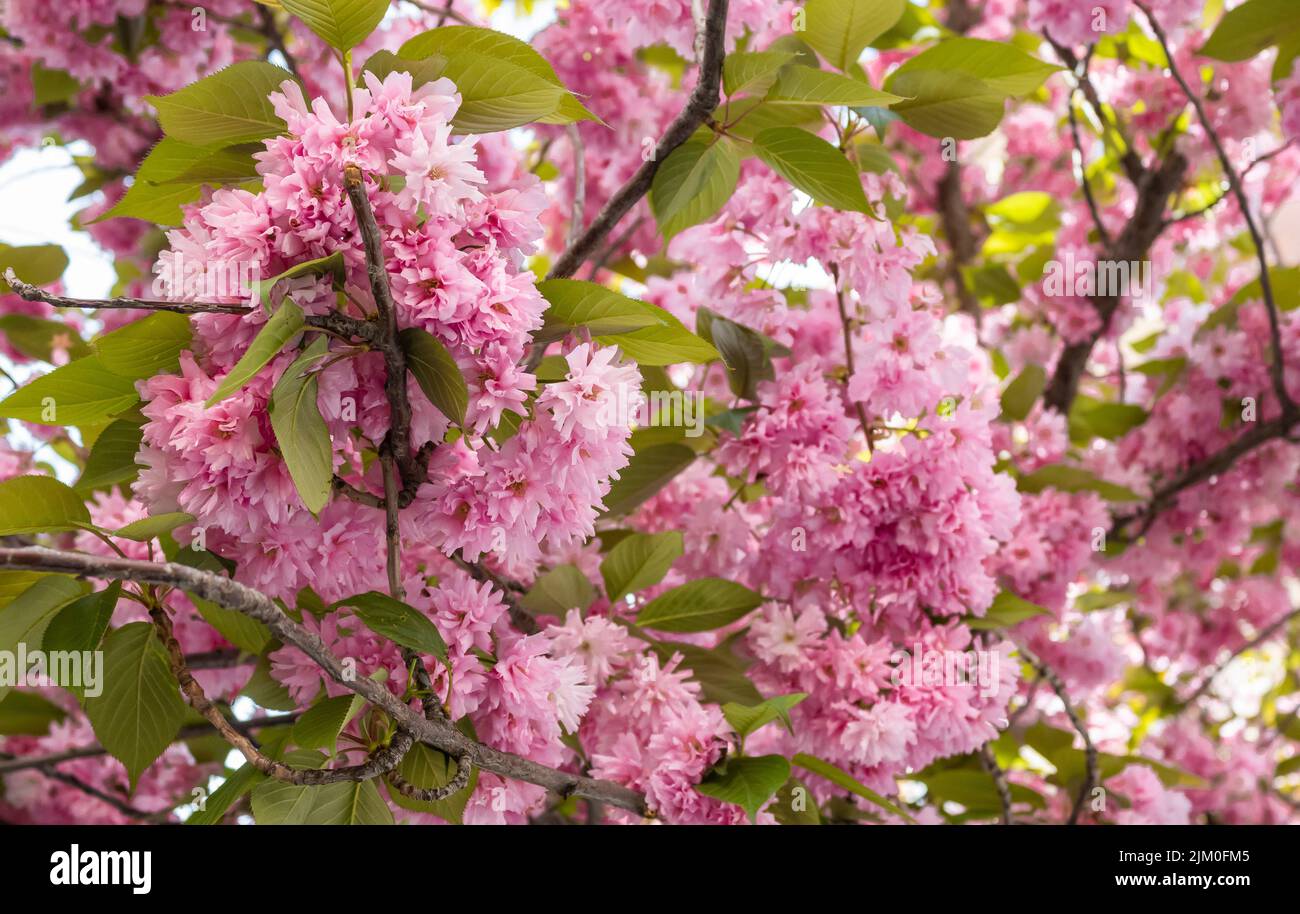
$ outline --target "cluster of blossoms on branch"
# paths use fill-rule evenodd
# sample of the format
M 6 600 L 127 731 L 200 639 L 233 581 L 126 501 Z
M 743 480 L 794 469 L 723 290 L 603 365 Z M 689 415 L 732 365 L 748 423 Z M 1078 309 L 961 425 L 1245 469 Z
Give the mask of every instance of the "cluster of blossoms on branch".
M 117 259 L 117 301 L 65 297 L 64 255 L 43 245 L 0 246 L 0 365 L 21 381 L 0 405 L 0 658 L 21 649 L 103 651 L 105 691 L 0 680 L 0 819 L 17 822 L 290 821 L 524 823 L 529 821 L 1279 823 L 1297 819 L 1297 588 L 1300 395 L 1299 281 L 1272 218 L 1287 209 L 1300 165 L 1300 62 L 1278 32 L 1256 31 L 1255 0 L 1211 16 L 1194 0 L 1100 1 L 572 0 L 528 43 L 488 29 L 473 3 L 344 2 L 366 29 L 318 19 L 311 4 L 7 3 L 1 25 L 2 153 L 66 144 L 85 177 L 76 225 Z M 136 692 L 113 685 L 131 663 L 152 677 Z M 238 276 L 215 294 L 193 276 Z M 336 790 L 358 792 L 338 820 Z

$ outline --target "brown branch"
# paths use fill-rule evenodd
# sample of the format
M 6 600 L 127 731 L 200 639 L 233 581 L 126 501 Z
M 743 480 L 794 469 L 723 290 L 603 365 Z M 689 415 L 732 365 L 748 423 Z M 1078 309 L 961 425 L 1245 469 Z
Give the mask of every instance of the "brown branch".
M 847 373 L 844 383 L 846 400 L 852 402 L 869 451 L 873 448 L 874 442 L 870 424 L 861 401 L 851 399 L 848 389 L 855 371 L 854 357 L 852 347 L 852 327 L 845 300 L 844 292 L 840 282 L 838 267 L 832 264 L 830 269 L 835 286 L 846 360 Z
M 147 812 L 132 806 L 123 800 L 56 768 L 52 762 L 36 760 L 36 763 L 25 767 L 37 769 L 43 776 L 71 787 L 106 804 L 127 817 L 144 822 L 160 822 L 169 818 L 172 810 L 166 809 L 156 812 Z M 0 752 L 0 763 L 21 760 L 20 757 L 4 752 Z
M 1166 55 L 1170 72 L 1193 107 L 1202 126 L 1215 150 L 1252 239 L 1260 269 L 1259 282 L 1269 321 L 1273 360 L 1269 367 L 1275 393 L 1285 413 L 1291 411 L 1295 406 L 1285 385 L 1283 350 L 1277 304 L 1275 300 L 1263 236 L 1251 209 L 1240 178 L 1204 108 L 1201 99 L 1192 89 L 1177 66 L 1165 32 L 1148 7 L 1139 0 L 1135 3 L 1142 12 Z
M 115 578 L 179 588 L 261 622 L 283 643 L 294 645 L 314 661 L 331 679 L 380 708 L 399 726 L 418 740 L 457 758 L 464 758 L 480 769 L 547 788 L 567 797 L 589 798 L 651 817 L 644 796 L 625 786 L 554 769 L 522 757 L 503 752 L 469 738 L 447 721 L 430 721 L 376 681 L 349 674 L 319 636 L 293 620 L 269 597 L 222 575 L 172 563 L 155 563 L 31 547 L 0 550 L 0 568 L 54 572 L 101 579 Z
M 1085 801 L 1093 788 L 1099 784 L 1098 761 L 1098 753 L 1086 726 L 1072 705 L 1067 690 L 1058 675 L 1039 658 L 1023 646 L 1017 645 L 1019 652 L 1036 671 L 1051 687 L 1063 704 L 1065 712 L 1072 725 L 1083 741 L 1085 749 L 1085 779 L 1073 804 L 1067 824 L 1076 825 Z
M 1117 119 L 1111 117 L 1088 73 L 1084 70 L 1079 59 L 1070 48 L 1056 42 L 1048 32 L 1044 32 L 1044 36 L 1054 50 L 1058 57 L 1075 75 L 1077 88 L 1082 91 L 1100 125 L 1105 129 L 1109 128 L 1119 140 L 1123 147 L 1120 156 L 1121 164 L 1129 181 L 1135 185 L 1140 183 L 1147 169 L 1134 147 L 1132 142 L 1124 132 Z
M 718 104 L 724 55 L 724 40 L 728 0 L 711 0 L 702 27 L 697 30 L 696 45 L 699 52 L 700 69 L 698 81 L 686 105 L 670 125 L 655 147 L 653 154 L 609 200 L 594 220 L 557 260 L 548 274 L 548 278 L 570 278 L 628 212 L 649 190 L 660 164 L 677 148 L 689 139 L 711 114 Z
M 184 654 L 175 636 L 170 617 L 161 602 L 149 596 L 149 613 L 156 632 L 167 653 L 170 667 L 188 704 L 214 727 L 226 742 L 239 751 L 254 768 L 271 778 L 296 785 L 322 785 L 350 781 L 363 781 L 393 771 L 414 742 L 408 733 L 399 730 L 389 745 L 381 748 L 360 765 L 328 769 L 295 768 L 273 759 L 261 752 L 249 737 L 231 725 L 222 712 L 207 696 L 186 665 Z
M 1077 85 L 1067 100 L 1068 119 L 1072 135 L 1078 178 L 1085 200 L 1103 245 L 1109 249 L 1112 240 L 1101 216 L 1087 173 L 1087 164 L 1081 138 L 1077 114 L 1075 110 L 1074 99 L 1078 90 Z M 1087 76 L 1092 57 L 1092 48 L 1090 47 L 1087 55 L 1082 63 L 1083 75 Z
M 273 49 L 279 51 L 286 63 L 290 72 L 297 78 L 301 77 L 298 65 L 294 57 L 288 50 L 282 33 L 276 22 L 274 14 L 271 9 L 258 3 L 259 29 L 260 33 L 265 36 Z
M 1012 797 L 1005 773 L 997 761 L 988 743 L 981 747 L 978 753 L 981 765 L 993 780 L 999 799 L 1001 814 L 1001 822 L 1004 826 L 1013 824 L 1012 813 Z
M 21 281 L 10 267 L 5 272 L 5 280 L 19 297 L 27 301 L 42 302 L 58 308 L 71 308 L 101 310 L 140 310 L 154 312 L 169 312 L 185 315 L 208 314 L 246 315 L 254 310 L 252 306 L 223 303 L 156 300 L 121 297 L 103 300 L 75 298 L 47 292 L 34 285 Z M 320 315 L 307 315 L 305 321 L 308 326 L 344 337 L 355 337 L 368 342 L 374 342 L 376 334 L 372 323 L 333 311 Z

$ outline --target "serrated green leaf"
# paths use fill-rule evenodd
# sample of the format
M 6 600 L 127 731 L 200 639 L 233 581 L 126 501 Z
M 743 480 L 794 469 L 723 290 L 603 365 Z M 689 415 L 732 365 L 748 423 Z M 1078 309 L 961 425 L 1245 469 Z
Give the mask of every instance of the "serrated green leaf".
M 249 60 L 239 62 L 166 96 L 149 96 L 146 100 L 151 102 L 158 112 L 160 122 L 167 136 L 193 146 L 216 146 L 256 141 L 279 134 L 286 125 L 275 113 L 268 96 L 281 88 L 282 83 L 293 78 L 288 71 L 263 61 Z
M 101 695 L 86 700 L 85 709 L 100 744 L 126 767 L 133 790 L 141 775 L 173 741 L 185 714 L 185 705 L 180 696 L 178 684 L 171 671 L 165 651 L 148 622 L 135 622 L 114 630 L 104 640 L 103 690 Z
M 92 343 L 101 363 L 107 370 L 131 379 L 149 378 L 159 374 L 178 372 L 180 352 L 190 346 L 192 334 L 188 319 L 183 315 L 167 312 L 157 312 L 119 328 L 97 339 Z
M 784 757 L 777 755 L 731 758 L 727 760 L 723 769 L 711 772 L 697 787 L 698 792 L 722 801 L 742 806 L 752 821 L 756 821 L 757 813 L 790 777 L 790 764 Z
M 37 694 L 30 692 L 10 691 L 7 696 L 0 698 L 0 736 L 26 735 L 43 736 L 48 733 L 51 725 L 65 719 L 67 715 L 61 708 Z
M 289 340 L 302 330 L 305 322 L 304 312 L 294 301 L 286 299 L 258 333 L 245 353 L 225 377 L 204 405 L 209 408 L 240 389 L 265 366 L 280 353 Z
M 320 336 L 284 372 L 273 389 L 269 407 L 270 418 L 278 448 L 303 503 L 313 515 L 318 514 L 329 501 L 332 491 L 333 469 L 333 448 L 329 429 L 320 413 L 317 402 L 318 379 L 311 370 L 328 350 L 328 341 Z
M 92 522 L 88 509 L 74 490 L 53 477 L 41 476 L 19 476 L 0 482 L 0 536 L 74 530 Z
M 804 7 L 807 29 L 800 35 L 821 57 L 841 71 L 846 71 L 857 62 L 863 51 L 870 43 L 894 26 L 902 16 L 906 5 L 905 0 L 808 0 Z
M 802 753 L 798 753 L 792 759 L 793 764 L 820 776 L 899 817 L 912 824 L 916 824 L 915 819 L 895 804 L 859 782 L 840 768 L 819 758 Z
M 792 52 L 767 50 L 762 52 L 739 52 L 728 54 L 724 61 L 723 83 L 725 94 L 730 97 L 747 93 L 758 96 L 765 94 L 776 80 L 780 69 L 798 57 Z
M 76 598 L 62 607 L 47 625 L 41 643 L 42 650 L 51 651 L 93 651 L 98 649 L 116 608 L 122 586 L 120 581 L 113 581 L 106 589 Z
M 412 327 L 400 332 L 399 341 L 407 358 L 407 367 L 430 402 L 452 422 L 463 426 L 468 403 L 468 385 L 457 363 L 443 344 L 424 329 Z
M 604 499 L 608 516 L 625 515 L 651 497 L 695 460 L 696 454 L 691 449 L 679 444 L 665 444 L 655 446 L 633 455 L 627 467 L 620 471 L 618 479 L 613 481 L 609 492 Z
M 53 363 L 55 351 L 64 351 L 71 359 L 78 359 L 90 354 L 90 348 L 81 338 L 74 328 L 59 321 L 42 319 L 23 314 L 14 313 L 0 316 L 0 330 L 14 349 L 30 358 Z
M 327 44 L 341 52 L 349 51 L 359 45 L 374 31 L 388 10 L 390 0 L 279 0 L 282 7 L 304 23 Z
M 692 139 L 673 150 L 656 171 L 650 193 L 650 203 L 662 236 L 668 240 L 684 229 L 707 221 L 714 217 L 735 191 L 740 171 L 740 160 L 732 141 L 725 137 L 711 139 Z
M 442 752 L 417 742 L 399 764 L 398 773 L 406 782 L 417 788 L 428 789 L 443 787 L 450 783 L 458 770 L 457 762 Z M 461 824 L 465 808 L 477 785 L 479 770 L 473 767 L 465 787 L 448 797 L 435 801 L 424 801 L 405 797 L 393 787 L 389 786 L 389 794 L 392 802 L 404 809 L 436 815 L 452 824 Z
M 183 512 L 168 512 L 139 519 L 115 531 L 113 535 L 139 542 L 147 542 L 182 525 L 192 523 L 197 519 L 193 515 Z
M 774 105 L 805 104 L 839 106 L 868 106 L 886 108 L 905 99 L 897 95 L 874 89 L 865 82 L 838 74 L 795 64 L 784 68 L 763 100 Z
M 96 439 L 81 475 L 75 487 L 78 493 L 85 494 L 93 490 L 118 485 L 125 487 L 137 477 L 141 467 L 135 463 L 135 457 L 139 450 L 142 439 L 142 428 L 133 422 L 118 419 L 109 425 Z
M 85 587 L 73 578 L 62 575 L 47 575 L 38 578 L 0 610 L 0 651 L 10 656 L 18 653 L 20 644 L 24 644 L 28 652 L 40 649 L 47 626 L 62 608 L 85 592 Z M 0 685 L 0 699 L 9 692 L 9 685 Z
M 808 697 L 807 693 L 797 692 L 791 694 L 773 697 L 755 705 L 744 705 L 730 701 L 723 705 L 724 716 L 738 736 L 745 737 L 769 723 L 781 719 L 787 728 L 791 727 L 789 713 L 791 709 Z
M 1218 60 L 1234 62 L 1249 59 L 1270 46 L 1295 42 L 1300 31 L 1300 8 L 1291 0 L 1248 0 L 1227 12 L 1215 27 L 1212 34 L 1199 51 L 1200 55 Z
M 637 617 L 637 626 L 661 631 L 682 633 L 708 631 L 727 625 L 744 616 L 764 602 L 761 595 L 740 584 L 715 577 L 707 577 L 692 581 L 661 594 L 642 608 Z
M 338 737 L 346 725 L 361 709 L 365 703 L 361 696 L 351 693 L 331 698 L 325 698 L 304 712 L 294 723 L 292 740 L 301 748 L 326 750 L 330 754 L 334 753 Z
M 447 646 L 436 626 L 422 613 L 407 604 L 379 592 L 372 591 L 338 601 L 335 606 L 350 606 L 356 615 L 372 630 L 400 645 L 434 656 L 446 665 L 448 659 Z
M 1001 418 L 1007 421 L 1023 421 L 1029 414 L 1046 385 L 1047 378 L 1043 367 L 1031 363 L 1024 368 L 1002 393 L 1001 400 Z
M 601 563 L 601 572 L 608 598 L 612 604 L 626 595 L 658 584 L 675 561 L 682 555 L 684 547 L 681 533 L 676 530 L 655 534 L 633 533 L 620 540 L 609 552 Z
M 813 134 L 795 127 L 775 127 L 759 133 L 755 140 L 755 149 L 760 158 L 774 171 L 816 201 L 826 203 L 840 210 L 870 213 L 871 209 L 865 197 L 858 172 L 842 153 L 832 145 Z
M 569 609 L 585 610 L 595 599 L 596 591 L 582 571 L 572 564 L 564 564 L 556 567 L 539 576 L 533 585 L 520 601 L 523 607 L 532 613 L 559 616 L 562 620 Z
M 96 356 L 88 356 L 63 366 L 29 381 L 0 403 L 0 418 L 11 418 L 46 425 L 95 425 L 109 420 L 138 402 L 139 398 L 132 380 L 107 370 Z
M 67 255 L 60 246 L 51 244 L 26 246 L 13 246 L 6 244 L 0 244 L 0 294 L 9 294 L 12 290 L 3 278 L 7 269 L 13 269 L 20 280 L 38 286 L 47 285 L 54 282 L 62 277 L 68 265 Z

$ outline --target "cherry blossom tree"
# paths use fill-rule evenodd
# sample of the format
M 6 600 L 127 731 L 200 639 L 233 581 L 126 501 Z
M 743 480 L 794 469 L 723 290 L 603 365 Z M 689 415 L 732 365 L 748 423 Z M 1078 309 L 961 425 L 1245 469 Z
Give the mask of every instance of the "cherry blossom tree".
M 804 0 L 574 0 L 557 8 L 377 0 L 7 1 L 0 22 L 0 156 L 54 146 L 81 172 L 74 227 L 113 257 L 118 282 L 104 299 L 69 296 L 66 253 L 36 237 L 0 246 L 0 363 L 8 380 L 0 450 L 0 820 L 17 823 L 1071 823 L 1285 823 L 1300 819 L 1300 489 L 1300 269 L 1287 228 L 1300 161 L 1300 7 L 1292 0 Z

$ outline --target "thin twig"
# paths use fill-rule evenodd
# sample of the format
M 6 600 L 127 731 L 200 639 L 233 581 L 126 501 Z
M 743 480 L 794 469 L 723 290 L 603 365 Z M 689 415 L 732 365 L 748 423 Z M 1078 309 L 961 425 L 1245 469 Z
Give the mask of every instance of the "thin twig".
M 1087 728 L 1072 705 L 1068 692 L 1058 675 L 1040 659 L 1023 646 L 1017 646 L 1020 653 L 1026 660 L 1051 687 L 1063 704 L 1065 712 L 1072 725 L 1082 738 L 1085 749 L 1085 779 L 1074 802 L 1067 824 L 1076 825 L 1085 801 L 1094 787 L 1099 785 L 1098 762 L 1098 754 Z
M 574 164 L 574 187 L 570 223 L 566 243 L 570 247 L 575 244 L 582 231 L 585 215 L 586 179 L 585 150 L 577 125 L 570 123 L 567 127 L 567 135 L 570 142 Z
M 992 777 L 999 799 L 1001 811 L 1001 822 L 1004 826 L 1013 824 L 1012 813 L 1012 799 L 1010 789 L 1004 771 L 998 763 L 988 743 L 979 749 L 979 756 L 982 767 Z

